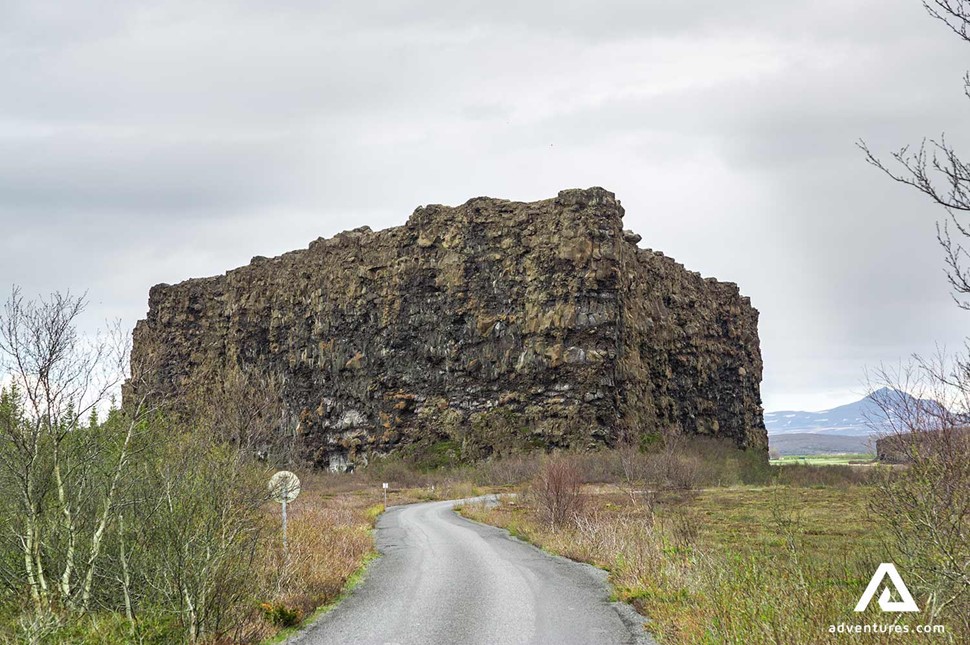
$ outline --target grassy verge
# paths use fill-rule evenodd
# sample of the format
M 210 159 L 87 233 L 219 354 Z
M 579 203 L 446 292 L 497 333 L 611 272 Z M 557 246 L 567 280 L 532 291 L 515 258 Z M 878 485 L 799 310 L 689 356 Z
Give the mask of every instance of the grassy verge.
M 313 624 L 323 616 L 331 611 L 363 582 L 368 567 L 377 556 L 376 551 L 372 551 L 365 557 L 361 567 L 348 578 L 339 596 L 328 603 L 319 607 L 297 625 L 284 628 L 271 637 L 264 640 L 260 645 L 272 645 L 281 643 Z
M 361 577 L 367 563 L 375 554 L 372 530 L 383 508 L 378 491 L 367 489 L 334 490 L 326 476 L 311 474 L 303 478 L 303 490 L 300 497 L 288 507 L 288 552 L 283 551 L 281 534 L 274 542 L 274 547 L 261 554 L 256 573 L 265 595 L 253 609 L 248 617 L 245 642 L 265 642 L 316 616 L 322 608 L 333 607 Z M 267 508 L 267 513 L 280 514 L 278 504 Z
M 853 608 L 875 569 L 885 556 L 880 529 L 865 512 L 869 486 L 803 486 L 772 485 L 712 488 L 694 492 L 669 492 L 638 496 L 611 486 L 586 487 L 586 508 L 569 523 L 553 529 L 528 495 L 495 506 L 467 505 L 461 511 L 470 518 L 509 529 L 511 533 L 554 553 L 609 570 L 617 599 L 631 603 L 645 617 L 648 629 L 663 643 L 822 643 L 843 641 L 847 636 L 828 633 L 830 624 L 892 622 L 874 608 L 864 614 L 854 614 Z M 898 642 L 887 635 L 859 635 L 852 640 L 869 643 Z M 897 619 L 903 624 L 917 621 L 910 615 Z

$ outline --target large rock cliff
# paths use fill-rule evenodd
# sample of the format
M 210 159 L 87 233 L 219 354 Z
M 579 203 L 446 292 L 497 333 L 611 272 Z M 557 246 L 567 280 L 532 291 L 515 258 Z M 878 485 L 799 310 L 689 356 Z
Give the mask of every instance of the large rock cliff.
M 623 208 L 611 192 L 596 188 L 563 191 L 555 198 L 529 204 L 479 197 L 457 207 L 434 205 L 417 208 L 404 226 L 375 232 L 366 227 L 311 242 L 308 248 L 270 259 L 259 258 L 224 275 L 151 288 L 148 317 L 136 326 L 132 366 L 152 365 L 156 389 L 176 396 L 203 366 L 276 375 L 282 382 L 283 421 L 301 435 L 307 456 L 317 464 L 337 469 L 398 448 L 426 446 L 467 459 L 532 447 L 590 448 L 614 444 L 620 436 L 643 438 L 673 431 L 728 438 L 741 448 L 768 449 L 759 392 L 762 371 L 756 312 L 733 284 L 700 277 L 660 253 L 638 248 L 639 236 L 622 229 Z

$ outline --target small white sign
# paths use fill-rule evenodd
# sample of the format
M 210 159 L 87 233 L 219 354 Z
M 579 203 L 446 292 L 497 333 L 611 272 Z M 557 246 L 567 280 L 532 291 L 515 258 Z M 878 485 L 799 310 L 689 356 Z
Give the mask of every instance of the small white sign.
M 388 483 L 384 482 L 386 483 L 383 483 L 383 489 L 388 489 L 389 487 Z
M 269 482 L 268 488 L 273 499 L 280 503 L 284 503 L 292 502 L 299 495 L 301 488 L 300 480 L 294 473 L 287 471 L 279 471 L 272 476 Z

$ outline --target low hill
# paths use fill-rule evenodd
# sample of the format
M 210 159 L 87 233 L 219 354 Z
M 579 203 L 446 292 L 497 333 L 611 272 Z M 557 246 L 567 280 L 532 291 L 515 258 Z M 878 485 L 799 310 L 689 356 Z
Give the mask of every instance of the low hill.
M 834 435 L 815 433 L 789 433 L 783 434 L 769 435 L 769 448 L 772 453 L 776 453 L 782 456 L 799 455 L 844 454 L 875 453 L 875 437 Z

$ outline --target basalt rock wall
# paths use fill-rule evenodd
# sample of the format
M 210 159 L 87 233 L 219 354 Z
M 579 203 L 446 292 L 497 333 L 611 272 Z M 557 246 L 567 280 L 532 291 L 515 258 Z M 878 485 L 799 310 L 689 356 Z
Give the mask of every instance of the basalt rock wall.
M 757 331 L 757 312 L 733 284 L 704 279 L 659 253 L 638 248 L 638 236 L 622 228 L 623 209 L 611 192 L 597 188 L 562 191 L 556 198 L 529 204 L 479 197 L 456 208 L 434 205 L 417 208 L 404 226 L 375 232 L 365 227 L 313 242 L 308 248 L 270 259 L 259 258 L 224 275 L 151 288 L 148 317 L 135 327 L 132 366 L 153 366 L 148 382 L 160 396 L 177 396 L 203 367 L 211 374 L 230 367 L 279 378 L 283 421 L 300 436 L 306 456 L 318 465 L 339 469 L 397 449 L 420 449 L 468 459 L 537 447 L 593 448 L 613 444 L 621 437 L 647 438 L 670 430 L 728 438 L 742 448 L 768 449 L 759 395 L 762 368 Z

